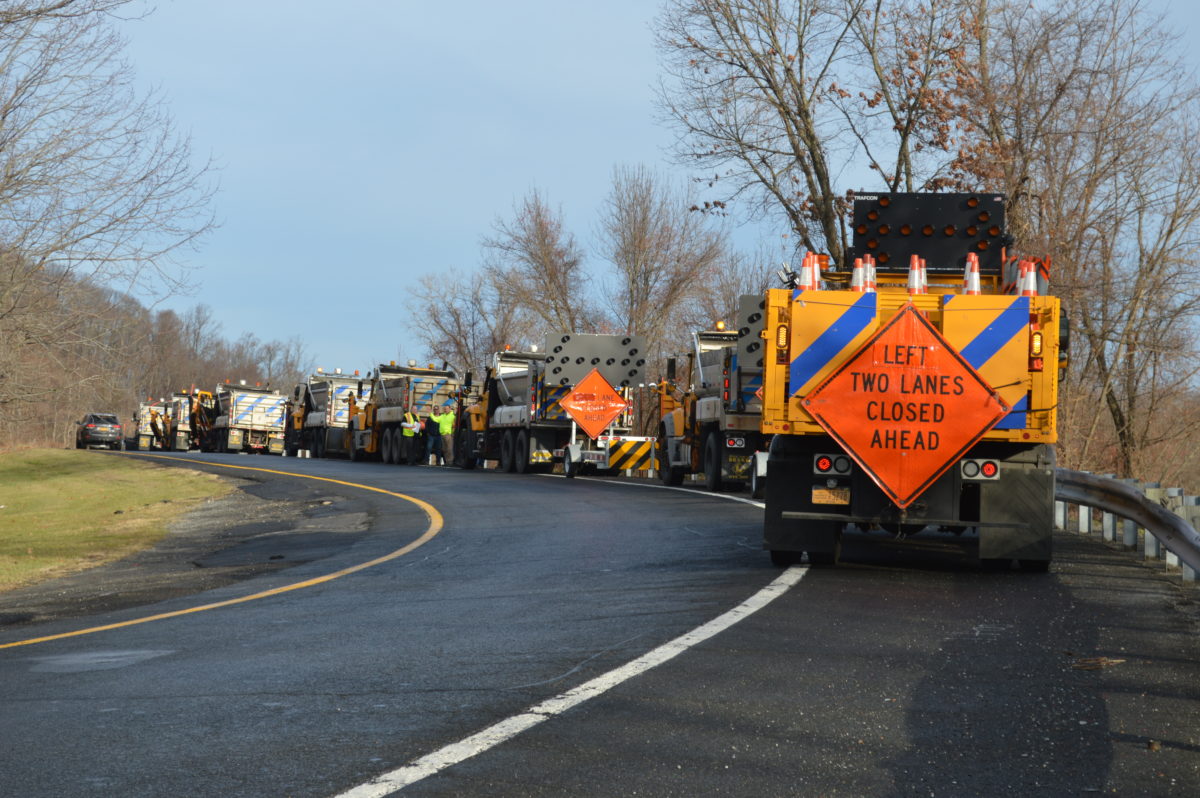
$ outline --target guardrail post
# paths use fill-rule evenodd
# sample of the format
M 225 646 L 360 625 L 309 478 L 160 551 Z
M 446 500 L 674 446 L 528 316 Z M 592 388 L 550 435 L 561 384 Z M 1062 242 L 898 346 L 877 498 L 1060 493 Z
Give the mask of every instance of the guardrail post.
M 1116 540 L 1117 515 L 1107 511 L 1102 513 L 1102 522 L 1101 526 L 1102 538 L 1107 542 L 1112 542 Z
M 1144 556 L 1145 560 L 1162 559 L 1164 548 L 1159 540 L 1152 534 L 1147 531 L 1143 534 L 1144 542 Z M 1146 483 L 1143 492 L 1148 499 L 1160 503 L 1165 499 L 1167 491 L 1161 487 L 1160 483 Z
M 1133 551 L 1137 549 L 1138 537 L 1138 527 L 1134 521 L 1127 519 L 1122 519 L 1122 546 L 1127 550 Z
M 1138 547 L 1138 527 L 1136 523 L 1128 519 L 1121 519 L 1122 531 L 1122 545 L 1124 549 L 1131 551 L 1136 551 Z M 1124 478 L 1119 481 L 1140 491 L 1142 488 L 1141 484 L 1136 479 Z
M 1183 513 L 1183 492 L 1182 488 L 1167 488 L 1165 497 L 1163 503 L 1169 510 L 1182 517 Z M 1167 547 L 1164 552 L 1166 565 L 1171 568 L 1178 567 L 1180 564 L 1178 555 Z
M 1089 535 L 1091 531 L 1092 507 L 1080 504 L 1078 507 L 1078 517 L 1077 530 L 1080 534 Z
M 1200 524 L 1200 497 L 1187 495 L 1179 497 L 1180 507 L 1178 514 L 1195 528 Z M 1181 579 L 1186 584 L 1195 584 L 1197 575 L 1195 569 L 1183 562 L 1181 566 Z
M 1055 528 L 1063 531 L 1067 531 L 1067 518 L 1068 516 L 1066 503 L 1059 501 L 1055 501 Z

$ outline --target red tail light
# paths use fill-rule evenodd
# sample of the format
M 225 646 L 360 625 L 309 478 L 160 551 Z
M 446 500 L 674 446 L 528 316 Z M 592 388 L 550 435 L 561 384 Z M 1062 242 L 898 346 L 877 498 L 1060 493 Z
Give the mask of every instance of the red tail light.
M 815 465 L 818 471 L 822 473 L 830 471 L 833 466 L 832 458 L 825 456 L 821 456 L 817 458 Z
M 92 423 L 88 423 L 86 426 L 86 428 L 91 429 L 95 428 L 96 425 Z

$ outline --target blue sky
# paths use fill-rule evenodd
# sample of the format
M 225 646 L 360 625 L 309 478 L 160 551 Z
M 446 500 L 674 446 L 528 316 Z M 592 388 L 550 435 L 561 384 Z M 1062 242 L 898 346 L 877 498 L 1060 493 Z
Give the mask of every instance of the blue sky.
M 185 254 L 200 289 L 166 306 L 210 305 L 229 338 L 248 330 L 264 340 L 302 337 L 316 366 L 366 369 L 386 360 L 422 356 L 408 330 L 405 291 L 425 272 L 454 269 L 465 274 L 480 262 L 480 243 L 498 216 L 509 216 L 514 203 L 535 187 L 564 212 L 569 226 L 586 247 L 616 164 L 644 164 L 669 171 L 663 154 L 670 135 L 653 121 L 652 86 L 658 69 L 649 26 L 657 4 L 632 0 L 437 3 L 366 0 L 350 5 L 274 0 L 159 0 L 149 19 L 128 23 L 129 57 L 141 79 L 163 91 L 180 129 L 190 134 L 198 158 L 211 154 L 221 171 L 217 208 L 221 226 L 196 254 Z
M 470 274 L 480 263 L 480 240 L 534 187 L 563 212 L 568 226 L 587 249 L 615 166 L 643 164 L 683 179 L 665 156 L 672 134 L 656 122 L 652 91 L 659 71 L 650 26 L 660 4 L 652 0 L 546 0 L 429 2 L 365 0 L 349 4 L 286 0 L 156 0 L 150 17 L 124 24 L 129 59 L 143 81 L 162 90 L 180 129 L 190 135 L 198 159 L 211 156 L 221 171 L 216 207 L 221 224 L 196 253 L 183 253 L 198 289 L 165 305 L 182 310 L 199 303 L 210 305 L 227 338 L 249 331 L 263 340 L 301 338 L 315 367 L 365 370 L 380 362 L 423 355 L 409 330 L 406 292 L 422 274 L 437 270 Z M 1156 0 L 1183 34 L 1200 31 L 1200 3 Z M 759 236 L 778 242 L 776 231 L 744 228 L 737 240 L 749 252 Z

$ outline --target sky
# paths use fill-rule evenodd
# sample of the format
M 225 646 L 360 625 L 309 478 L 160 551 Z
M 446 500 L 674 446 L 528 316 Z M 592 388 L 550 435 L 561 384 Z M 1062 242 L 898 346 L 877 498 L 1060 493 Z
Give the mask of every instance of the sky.
M 195 251 L 179 253 L 197 288 L 157 306 L 183 311 L 202 303 L 211 308 L 227 339 L 249 332 L 264 341 L 300 338 L 314 367 L 368 370 L 379 363 L 425 356 L 410 326 L 409 293 L 422 275 L 436 272 L 468 279 L 482 261 L 481 240 L 534 189 L 563 214 L 568 229 L 588 251 L 616 166 L 647 165 L 667 178 L 687 178 L 667 156 L 673 133 L 657 120 L 653 92 L 660 71 L 651 26 L 660 4 L 657 0 L 513 0 L 315 2 L 311 0 L 146 0 L 149 17 L 122 23 L 128 58 L 144 85 L 161 91 L 180 131 L 190 136 L 197 162 L 212 158 L 220 181 L 214 204 L 220 226 Z M 1192 0 L 1150 0 L 1183 35 L 1200 32 L 1200 5 Z M 734 239 L 747 252 L 784 232 L 743 226 Z
M 262 340 L 301 338 L 316 366 L 349 370 L 425 354 L 409 328 L 408 293 L 422 274 L 451 271 L 466 279 L 481 263 L 481 240 L 534 188 L 563 212 L 568 229 L 587 247 L 616 166 L 643 164 L 675 175 L 665 156 L 671 133 L 654 122 L 653 88 L 658 68 L 650 26 L 657 4 L 648 0 L 477 2 L 452 3 L 369 0 L 346 4 L 288 0 L 157 0 L 150 18 L 126 23 L 127 55 L 142 81 L 161 90 L 180 130 L 190 136 L 197 160 L 211 156 L 220 171 L 216 208 L 220 225 L 196 253 L 181 253 L 199 289 L 161 305 L 183 310 L 201 302 L 211 307 L 227 338 L 249 331 Z

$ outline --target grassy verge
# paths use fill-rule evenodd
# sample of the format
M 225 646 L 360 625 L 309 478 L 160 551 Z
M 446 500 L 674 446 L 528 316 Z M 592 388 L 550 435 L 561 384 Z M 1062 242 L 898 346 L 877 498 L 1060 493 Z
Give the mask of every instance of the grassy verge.
M 172 468 L 161 468 L 133 458 L 83 450 L 37 449 L 0 453 L 0 591 L 71 573 L 109 562 L 156 544 L 166 533 L 169 523 L 188 509 L 209 498 L 225 494 L 231 489 L 214 475 Z

